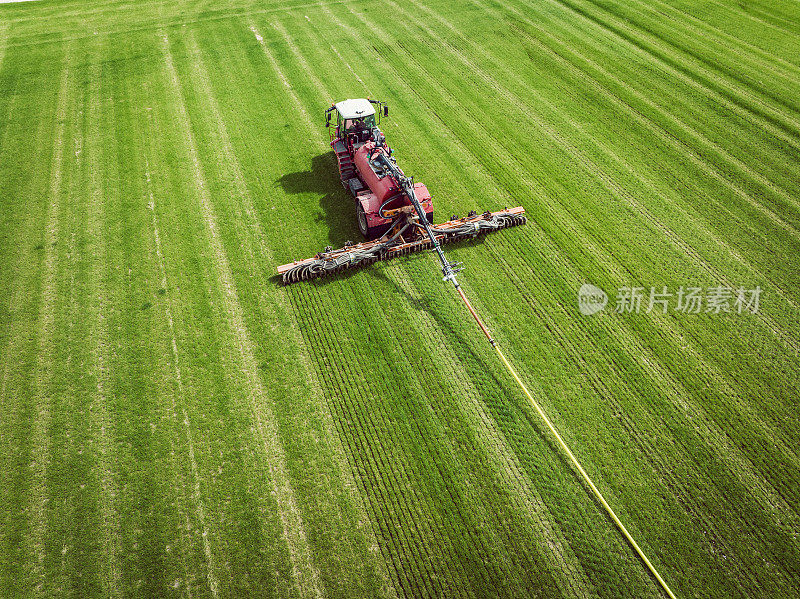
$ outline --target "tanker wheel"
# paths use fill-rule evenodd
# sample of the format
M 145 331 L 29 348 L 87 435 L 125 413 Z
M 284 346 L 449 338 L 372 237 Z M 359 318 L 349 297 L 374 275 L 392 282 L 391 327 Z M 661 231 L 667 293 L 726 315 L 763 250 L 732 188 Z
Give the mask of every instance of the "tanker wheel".
M 369 238 L 368 231 L 368 227 L 367 218 L 363 207 L 360 201 L 356 201 L 356 210 L 358 225 L 360 231 L 363 236 L 368 239 Z

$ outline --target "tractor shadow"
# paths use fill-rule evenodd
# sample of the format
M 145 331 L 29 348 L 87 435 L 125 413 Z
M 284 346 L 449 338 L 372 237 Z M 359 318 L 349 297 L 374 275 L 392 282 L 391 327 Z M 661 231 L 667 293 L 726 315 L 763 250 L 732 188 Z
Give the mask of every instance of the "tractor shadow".
M 362 241 L 356 220 L 354 200 L 343 187 L 339 178 L 337 161 L 332 151 L 313 157 L 311 161 L 311 169 L 285 174 L 277 180 L 286 194 L 320 194 L 319 206 L 322 211 L 314 216 L 316 222 L 325 224 L 328 229 L 328 243 L 335 248 L 343 246 L 346 241 Z M 307 209 L 310 207 L 302 206 L 299 209 Z

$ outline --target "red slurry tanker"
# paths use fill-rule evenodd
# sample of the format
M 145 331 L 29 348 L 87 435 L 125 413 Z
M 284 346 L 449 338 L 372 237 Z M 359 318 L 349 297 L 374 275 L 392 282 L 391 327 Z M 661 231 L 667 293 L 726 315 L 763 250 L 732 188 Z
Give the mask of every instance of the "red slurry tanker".
M 445 279 L 455 281 L 455 274 L 461 269 L 447 261 L 441 249 L 442 244 L 525 223 L 524 209 L 520 207 L 479 214 L 472 210 L 464 219 L 455 217 L 444 223 L 433 225 L 433 205 L 430 193 L 424 184 L 416 183 L 399 168 L 392 151 L 379 127 L 380 119 L 388 116 L 388 106 L 383 102 L 367 99 L 347 99 L 333 105 L 325 111 L 325 125 L 330 128 L 334 112 L 337 120 L 331 135 L 331 145 L 337 160 L 341 182 L 355 199 L 355 211 L 360 232 L 368 241 L 356 244 L 349 242 L 343 248 L 336 250 L 329 248 L 313 257 L 278 267 L 278 272 L 286 284 L 317 277 L 391 258 L 422 249 L 434 249 L 440 258 Z

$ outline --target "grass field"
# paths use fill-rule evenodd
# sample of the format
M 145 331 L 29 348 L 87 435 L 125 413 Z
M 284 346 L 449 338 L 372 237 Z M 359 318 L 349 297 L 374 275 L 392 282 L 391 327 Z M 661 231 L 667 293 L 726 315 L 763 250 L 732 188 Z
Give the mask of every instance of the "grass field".
M 368 96 L 390 102 L 390 118 L 381 125 L 401 167 L 432 191 L 439 221 L 468 210 L 524 205 L 529 224 L 446 249 L 450 258 L 467 263 L 460 281 L 499 342 L 624 523 L 679 597 L 800 597 L 800 192 L 800 6 L 794 0 L 469 0 L 140 2 L 43 0 L 0 7 L 0 597 L 661 597 L 655 582 L 580 480 L 441 276 L 435 256 L 421 253 L 335 278 L 283 287 L 274 276 L 276 266 L 358 237 L 352 201 L 340 185 L 321 112 L 334 100 Z M 761 288 L 758 313 L 615 313 L 615 292 L 623 286 Z M 609 307 L 592 317 L 580 314 L 576 293 L 585 282 L 609 292 Z

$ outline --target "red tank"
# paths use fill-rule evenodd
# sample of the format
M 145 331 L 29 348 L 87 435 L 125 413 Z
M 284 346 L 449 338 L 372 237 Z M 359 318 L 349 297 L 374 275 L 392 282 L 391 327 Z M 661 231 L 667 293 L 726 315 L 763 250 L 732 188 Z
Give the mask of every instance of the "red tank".
M 394 178 L 379 165 L 373 166 L 370 159 L 370 155 L 375 149 L 375 145 L 372 141 L 368 141 L 353 153 L 353 162 L 361 180 L 367 187 L 369 191 L 364 190 L 356 193 L 356 200 L 363 211 L 363 218 L 359 216 L 359 228 L 367 239 L 377 239 L 390 229 L 393 222 L 391 218 L 384 218 L 379 215 L 381 206 L 388 210 L 411 204 Z M 429 222 L 433 223 L 433 207 L 430 194 L 423 183 L 414 183 L 414 190 Z M 382 146 L 376 150 L 388 156 L 387 150 Z M 395 197 L 397 201 L 390 201 Z
M 371 165 L 370 160 L 370 155 L 374 149 L 374 143 L 370 141 L 361 146 L 354 154 L 354 162 L 363 182 L 367 185 L 372 193 L 376 196 L 380 203 L 382 203 L 399 192 L 399 187 L 396 181 L 388 174 L 384 175 L 382 169 L 378 168 L 377 172 Z M 386 153 L 384 148 L 379 148 L 378 152 Z

